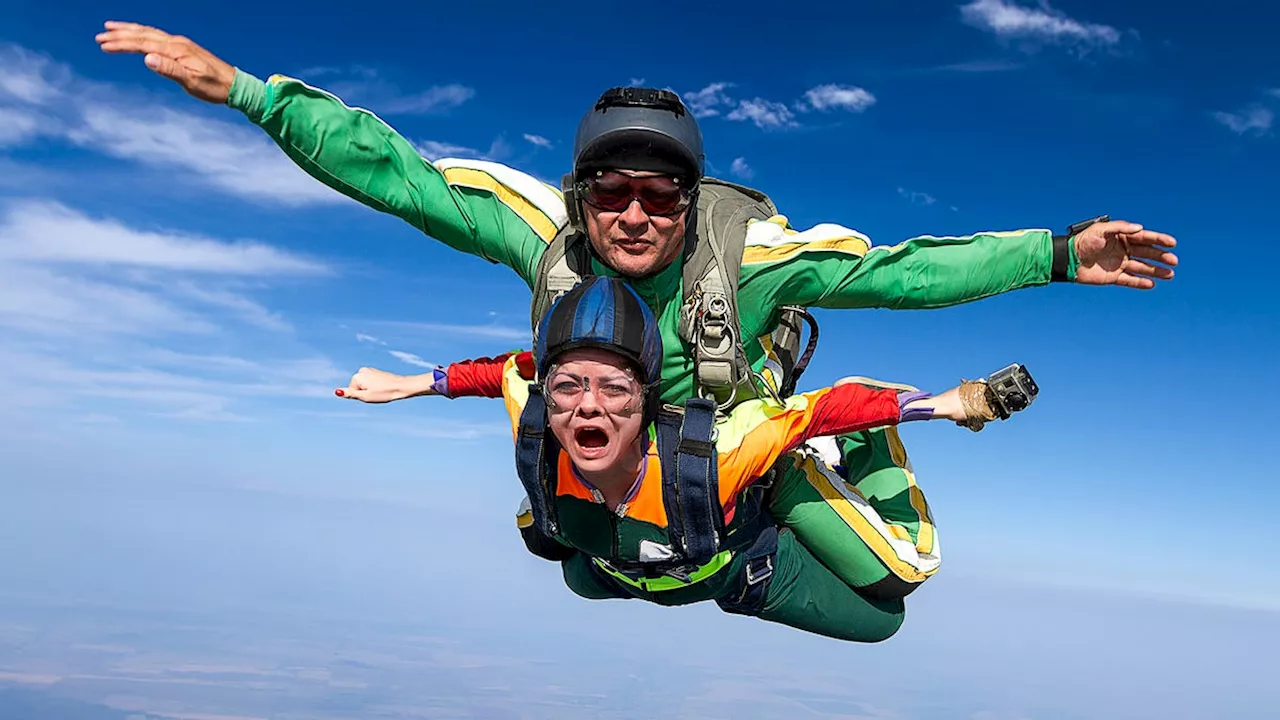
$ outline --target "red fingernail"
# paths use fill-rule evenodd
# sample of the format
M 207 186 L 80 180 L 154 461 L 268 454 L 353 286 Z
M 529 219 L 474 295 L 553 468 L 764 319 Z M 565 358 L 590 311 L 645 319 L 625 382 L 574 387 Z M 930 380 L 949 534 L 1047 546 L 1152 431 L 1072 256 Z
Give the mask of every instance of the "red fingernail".
M 335 395 L 339 397 L 344 397 L 345 395 L 344 391 L 341 389 L 336 389 L 335 391 Z

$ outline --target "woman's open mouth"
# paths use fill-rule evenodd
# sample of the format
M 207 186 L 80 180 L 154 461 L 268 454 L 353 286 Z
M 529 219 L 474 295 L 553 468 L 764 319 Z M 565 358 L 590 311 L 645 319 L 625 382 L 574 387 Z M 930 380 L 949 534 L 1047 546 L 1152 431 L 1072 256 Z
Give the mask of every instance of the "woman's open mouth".
M 574 432 L 574 439 L 580 452 L 584 457 L 593 458 L 602 456 L 607 450 L 609 443 L 609 438 L 606 432 L 598 428 L 580 428 Z

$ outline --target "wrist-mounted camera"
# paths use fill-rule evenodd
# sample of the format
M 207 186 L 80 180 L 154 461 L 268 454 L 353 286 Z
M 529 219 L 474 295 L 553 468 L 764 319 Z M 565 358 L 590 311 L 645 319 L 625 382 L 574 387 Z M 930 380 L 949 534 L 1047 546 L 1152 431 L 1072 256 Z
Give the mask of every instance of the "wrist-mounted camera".
M 1038 386 L 1024 365 L 1015 363 L 993 373 L 986 379 L 990 389 L 989 398 L 993 409 L 1002 420 L 1008 419 L 1013 413 L 1026 409 L 1035 399 L 1039 391 Z

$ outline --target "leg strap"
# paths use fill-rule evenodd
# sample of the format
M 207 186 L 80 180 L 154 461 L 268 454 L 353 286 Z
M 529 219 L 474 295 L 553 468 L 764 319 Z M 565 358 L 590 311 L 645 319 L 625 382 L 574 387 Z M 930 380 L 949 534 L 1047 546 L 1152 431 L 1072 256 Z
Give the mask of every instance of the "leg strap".
M 727 594 L 717 599 L 717 604 L 727 613 L 758 616 L 763 609 L 768 589 L 773 575 L 778 543 L 778 529 L 770 524 L 762 530 L 754 544 L 743 552 L 744 562 L 742 574 Z

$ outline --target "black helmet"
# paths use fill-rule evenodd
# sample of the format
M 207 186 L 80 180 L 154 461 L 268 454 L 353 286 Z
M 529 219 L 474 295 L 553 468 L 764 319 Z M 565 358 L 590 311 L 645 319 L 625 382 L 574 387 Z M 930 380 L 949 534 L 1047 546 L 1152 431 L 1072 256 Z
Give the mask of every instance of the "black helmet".
M 661 336 L 655 315 L 632 288 L 620 279 L 606 276 L 592 276 L 585 279 L 556 300 L 540 321 L 535 341 L 534 358 L 538 380 L 543 382 L 558 356 L 572 349 L 594 347 L 617 353 L 633 364 L 643 387 L 645 426 L 656 417 L 659 404 L 659 388 L 663 352 Z
M 581 121 L 575 138 L 573 177 L 579 180 L 591 171 L 620 168 L 668 173 L 684 177 L 692 187 L 705 174 L 701 132 L 695 119 L 676 94 L 670 91 L 645 88 L 621 87 L 607 90 Z

